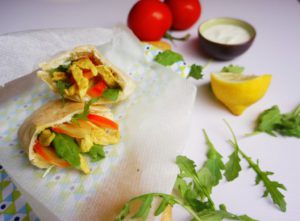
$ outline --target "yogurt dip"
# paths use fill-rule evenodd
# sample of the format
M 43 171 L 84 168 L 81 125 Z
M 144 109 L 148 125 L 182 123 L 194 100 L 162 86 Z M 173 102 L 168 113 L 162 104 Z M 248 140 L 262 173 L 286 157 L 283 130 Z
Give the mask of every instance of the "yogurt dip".
M 207 28 L 202 34 L 205 38 L 211 41 L 218 43 L 231 45 L 234 44 L 240 44 L 245 42 L 249 40 L 251 37 L 250 33 L 247 30 L 240 26 L 231 24 L 217 24 Z

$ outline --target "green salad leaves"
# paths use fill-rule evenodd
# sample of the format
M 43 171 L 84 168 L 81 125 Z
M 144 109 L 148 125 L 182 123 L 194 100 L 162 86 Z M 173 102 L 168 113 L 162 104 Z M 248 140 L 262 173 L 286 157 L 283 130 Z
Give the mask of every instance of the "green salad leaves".
M 76 168 L 79 168 L 80 166 L 80 161 L 79 148 L 77 144 L 74 139 L 69 136 L 62 134 L 56 133 L 56 135 L 53 141 L 53 145 L 58 156 L 66 161 Z
M 255 132 L 264 132 L 269 134 L 275 137 L 278 133 L 279 134 L 283 136 L 290 136 L 300 138 L 300 105 L 297 106 L 294 111 L 284 114 L 281 113 L 279 107 L 276 105 L 262 112 L 259 116 L 257 120 L 257 125 L 255 129 Z
M 147 220 L 154 198 L 161 199 L 154 211 L 155 216 L 159 215 L 165 210 L 168 205 L 172 206 L 176 204 L 185 209 L 191 216 L 193 221 L 220 221 L 227 219 L 245 221 L 254 221 L 256 220 L 246 215 L 236 215 L 228 211 L 223 203 L 217 207 L 211 196 L 213 188 L 225 177 L 227 181 L 231 181 L 237 178 L 241 171 L 240 160 L 245 159 L 249 166 L 256 174 L 255 184 L 263 183 L 265 189 L 263 197 L 270 195 L 274 203 L 279 207 L 281 211 L 286 211 L 286 203 L 283 195 L 279 190 L 286 190 L 285 186 L 276 181 L 270 180 L 269 176 L 274 173 L 262 170 L 258 163 L 253 162 L 251 158 L 244 153 L 240 148 L 237 142 L 234 132 L 227 122 L 226 123 L 234 139 L 230 141 L 234 149 L 233 153 L 229 157 L 228 163 L 224 164 L 222 155 L 217 151 L 204 129 L 203 131 L 207 146 L 208 146 L 207 159 L 200 169 L 196 169 L 198 168 L 192 160 L 184 156 L 177 156 L 176 163 L 180 171 L 178 175 L 174 188 L 175 194 L 173 195 L 161 193 L 150 193 L 135 197 L 128 201 L 124 206 L 115 220 L 121 221 L 126 219 L 132 211 L 132 203 L 137 201 L 141 203 L 137 210 L 130 218 L 135 219 Z

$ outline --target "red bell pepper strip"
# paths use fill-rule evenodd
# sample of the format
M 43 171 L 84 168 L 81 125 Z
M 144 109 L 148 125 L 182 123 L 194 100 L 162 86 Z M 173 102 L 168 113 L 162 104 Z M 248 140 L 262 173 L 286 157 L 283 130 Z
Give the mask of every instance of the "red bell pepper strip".
M 50 147 L 42 146 L 38 139 L 36 141 L 34 147 L 34 151 L 38 154 L 45 160 L 51 164 L 55 165 L 55 166 L 63 168 L 65 167 L 69 167 L 70 165 L 68 162 L 58 157 L 54 149 Z
M 107 86 L 104 80 L 100 80 L 100 82 L 99 82 L 92 87 L 87 91 L 87 93 L 91 98 L 92 96 L 92 98 L 101 96 L 104 91 L 106 90 Z
M 92 114 L 88 114 L 88 120 L 96 125 L 101 127 L 110 128 L 118 130 L 119 127 L 117 123 L 109 119 L 98 115 Z

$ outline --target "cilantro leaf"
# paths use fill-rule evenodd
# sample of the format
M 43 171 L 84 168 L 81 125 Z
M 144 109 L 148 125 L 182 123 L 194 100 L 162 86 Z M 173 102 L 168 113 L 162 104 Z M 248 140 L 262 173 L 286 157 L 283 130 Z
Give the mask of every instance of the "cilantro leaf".
M 229 124 L 225 121 L 233 137 L 233 141 L 231 141 L 231 142 L 235 149 L 247 162 L 250 168 L 256 173 L 256 177 L 255 182 L 257 184 L 261 182 L 262 182 L 265 188 L 264 194 L 263 197 L 268 197 L 266 196 L 270 195 L 272 199 L 274 204 L 278 205 L 281 211 L 285 212 L 286 210 L 286 203 L 284 197 L 284 196 L 280 191 L 280 189 L 285 190 L 286 190 L 286 187 L 282 184 L 278 183 L 277 181 L 273 181 L 269 179 L 269 176 L 273 174 L 273 172 L 266 171 L 262 171 L 258 163 L 253 162 L 251 158 L 244 153 L 240 148 L 237 142 L 237 140 L 233 131 Z
M 202 72 L 203 70 L 203 66 L 198 65 L 194 64 L 191 67 L 188 77 L 191 77 L 198 80 L 199 78 L 200 80 L 203 76 Z
M 90 106 L 94 103 L 96 102 L 101 98 L 97 97 L 95 98 L 93 98 L 89 100 L 89 101 L 85 103 L 83 112 L 78 114 L 76 114 L 72 117 L 72 121 L 73 120 L 75 121 L 79 119 L 83 120 L 87 120 L 87 115 L 88 117 Z
M 266 110 L 261 114 L 259 115 L 258 120 L 257 119 L 258 124 L 255 130 L 256 131 L 265 132 L 271 135 L 275 136 L 274 131 L 276 124 L 280 124 L 281 122 L 282 117 L 280 113 L 279 107 L 277 105 L 272 107 L 271 108 Z
M 100 161 L 101 159 L 105 158 L 105 153 L 102 145 L 96 144 L 94 144 L 91 148 L 89 152 L 87 153 L 91 159 L 92 162 Z
M 73 166 L 77 168 L 80 166 L 80 161 L 79 148 L 77 144 L 74 140 L 74 139 L 66 135 L 57 133 L 54 135 L 56 135 L 53 141 L 53 145 L 58 156 L 63 159 L 70 163 Z
M 162 52 L 161 52 L 155 56 L 154 60 L 158 63 L 164 66 L 169 66 L 179 61 L 183 61 L 183 56 L 171 50 L 166 50 Z
M 105 98 L 112 101 L 116 101 L 118 98 L 120 90 L 118 89 L 113 88 L 109 88 L 107 89 L 102 93 L 101 97 Z
M 66 89 L 68 88 L 72 85 L 68 82 L 62 81 L 63 80 L 58 80 L 57 82 L 56 80 L 56 85 L 59 93 L 64 103 L 65 88 Z
M 221 71 L 222 72 L 226 72 L 235 73 L 242 74 L 244 70 L 244 67 L 230 64 L 229 66 L 224 66 Z

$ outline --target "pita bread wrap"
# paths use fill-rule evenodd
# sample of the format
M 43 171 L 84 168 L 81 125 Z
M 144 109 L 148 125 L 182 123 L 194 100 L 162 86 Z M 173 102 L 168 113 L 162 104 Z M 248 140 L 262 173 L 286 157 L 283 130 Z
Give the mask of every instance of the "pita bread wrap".
M 47 161 L 39 154 L 34 150 L 35 145 L 37 141 L 40 137 L 42 132 L 50 128 L 51 128 L 52 132 L 54 127 L 58 127 L 62 125 L 70 125 L 71 120 L 74 115 L 82 113 L 84 108 L 85 103 L 79 103 L 75 102 L 67 101 L 63 104 L 62 100 L 55 100 L 47 103 L 35 111 L 25 120 L 21 126 L 18 131 L 18 136 L 21 147 L 26 152 L 31 163 L 36 166 L 40 168 L 49 168 L 52 164 Z M 103 145 L 118 143 L 120 138 L 119 130 L 117 129 L 106 128 L 104 129 L 87 121 L 83 121 L 90 125 L 91 125 L 93 130 L 89 132 L 94 134 L 94 131 L 101 131 L 102 135 L 97 137 L 97 143 Z M 101 116 L 113 122 L 112 115 L 110 109 L 104 106 L 97 105 L 95 106 L 90 106 L 89 110 L 89 114 Z M 77 122 L 74 123 L 77 128 L 82 126 Z M 77 148 L 82 148 L 79 144 Z M 88 152 L 86 151 L 79 151 L 82 152 Z M 88 134 L 89 137 L 91 134 Z M 75 143 L 75 137 L 74 140 Z
M 116 103 L 126 99 L 133 92 L 135 85 L 131 78 L 116 67 L 108 60 L 93 46 L 89 45 L 77 47 L 71 51 L 65 52 L 61 54 L 49 61 L 40 64 L 41 71 L 40 69 L 37 74 L 54 92 L 64 96 L 66 98 L 74 101 L 81 102 L 90 100 L 93 97 L 100 97 L 96 104 L 105 104 Z

